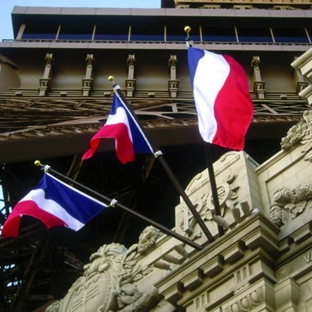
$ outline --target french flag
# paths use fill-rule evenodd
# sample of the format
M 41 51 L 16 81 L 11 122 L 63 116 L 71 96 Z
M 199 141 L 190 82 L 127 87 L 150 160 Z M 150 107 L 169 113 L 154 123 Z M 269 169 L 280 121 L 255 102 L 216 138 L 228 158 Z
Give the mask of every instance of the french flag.
M 83 155 L 82 160 L 87 159 L 93 156 L 102 138 L 115 138 L 115 148 L 118 159 L 124 164 L 131 161 L 134 161 L 134 152 L 153 153 L 153 149 L 137 121 L 117 93 L 115 93 L 111 110 L 106 122 L 104 126 L 94 135 L 90 141 L 90 149 Z
M 217 54 L 200 49 L 190 47 L 188 50 L 188 60 L 191 82 L 198 118 L 199 131 L 204 141 L 235 150 L 242 150 L 244 147 L 245 135 L 251 122 L 253 115 L 253 104 L 250 97 L 246 74 L 242 66 L 230 56 Z
M 72 187 L 58 179 L 48 173 L 45 173 L 39 184 L 17 203 L 10 215 L 3 225 L 2 236 L 7 237 L 17 237 L 19 233 L 19 228 L 22 216 L 25 215 L 39 219 L 48 228 L 64 226 L 76 231 L 80 229 L 90 220 L 105 209 L 107 205 Z

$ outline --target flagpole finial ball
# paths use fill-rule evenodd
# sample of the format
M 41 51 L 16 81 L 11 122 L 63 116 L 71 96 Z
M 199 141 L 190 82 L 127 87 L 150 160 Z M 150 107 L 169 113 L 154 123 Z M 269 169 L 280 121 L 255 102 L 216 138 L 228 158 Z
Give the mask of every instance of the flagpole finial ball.
M 113 82 L 114 80 L 114 76 L 109 76 L 108 79 L 109 81 Z
M 37 166 L 42 166 L 41 162 L 38 160 L 37 160 L 33 163 Z
M 191 29 L 191 27 L 189 26 L 185 26 L 184 30 L 188 35 L 190 33 Z

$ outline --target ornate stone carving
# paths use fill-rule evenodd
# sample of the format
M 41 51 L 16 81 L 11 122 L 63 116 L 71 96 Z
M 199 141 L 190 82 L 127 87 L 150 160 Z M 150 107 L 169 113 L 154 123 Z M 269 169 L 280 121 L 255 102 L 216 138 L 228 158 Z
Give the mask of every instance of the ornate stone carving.
M 75 281 L 63 299 L 55 302 L 46 309 L 46 312 L 97 311 L 125 311 L 145 312 L 157 304 L 160 300 L 157 289 L 153 287 L 142 292 L 139 292 L 135 283 L 153 271 L 153 267 L 148 265 L 144 267 L 138 262 L 138 258 L 147 253 L 155 247 L 156 240 L 160 237 L 161 231 L 149 225 L 140 235 L 138 244 L 134 244 L 127 250 L 123 245 L 114 243 L 101 246 L 98 250 L 90 256 L 90 262 L 84 266 L 84 275 Z
M 147 226 L 140 235 L 139 237 L 139 241 L 137 247 L 138 252 L 143 255 L 147 254 L 150 250 L 154 248 L 156 241 L 161 235 L 161 232 L 157 229 L 152 226 Z
M 298 123 L 289 129 L 286 137 L 282 138 L 281 142 L 281 146 L 283 150 L 287 150 L 294 146 L 300 142 L 304 147 L 302 153 L 306 154 L 305 155 L 303 160 L 312 161 L 312 111 L 310 110 L 303 113 L 303 120 Z
M 270 209 L 270 215 L 269 219 L 278 226 L 280 227 L 286 224 L 299 215 L 306 209 L 312 208 L 312 179 L 307 181 L 302 181 L 299 185 L 292 189 L 287 188 L 283 186 L 278 188 L 273 194 L 272 203 Z
M 232 210 L 236 209 L 237 201 L 237 196 L 236 192 L 239 188 L 239 186 L 233 184 L 235 179 L 235 175 L 228 175 L 224 182 L 217 185 L 217 190 L 221 213 L 221 217 L 223 217 L 227 208 Z M 211 221 L 214 219 L 215 213 L 213 202 L 213 198 L 211 192 L 208 193 L 208 186 L 207 188 L 207 192 L 203 192 L 200 198 L 196 198 L 193 202 L 194 206 L 203 220 L 206 221 Z M 184 218 L 180 220 L 178 226 L 184 230 L 187 234 L 191 235 L 193 234 L 198 235 L 193 232 L 196 222 L 192 215 L 190 211 L 185 207 L 184 210 Z M 191 187 L 195 181 L 201 179 L 202 172 L 191 181 L 190 185 Z M 204 180 L 199 186 L 195 187 L 196 190 L 203 185 L 207 183 L 207 180 Z M 193 188 L 189 193 L 196 191 Z

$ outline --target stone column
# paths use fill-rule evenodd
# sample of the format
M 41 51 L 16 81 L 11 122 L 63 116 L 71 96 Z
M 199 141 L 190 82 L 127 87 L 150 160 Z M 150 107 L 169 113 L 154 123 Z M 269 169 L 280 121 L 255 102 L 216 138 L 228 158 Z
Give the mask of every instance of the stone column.
M 133 97 L 134 95 L 135 90 L 136 86 L 136 79 L 134 78 L 135 62 L 136 62 L 135 55 L 133 54 L 129 54 L 128 57 L 127 61 L 128 69 L 128 79 L 126 79 L 126 84 L 125 82 L 126 88 L 126 95 L 129 97 Z
M 94 59 L 93 54 L 88 54 L 86 58 L 87 65 L 85 77 L 86 78 L 82 79 L 82 88 L 83 96 L 90 96 L 90 91 L 92 90 L 93 80 L 92 76 L 93 72 L 93 68 L 95 60 Z
M 177 56 L 175 55 L 170 55 L 170 57 L 168 61 L 168 65 L 170 70 L 170 78 L 168 82 L 168 88 L 170 95 L 170 97 L 177 97 L 177 95 L 179 88 L 179 82 L 176 78 L 176 70 Z
M 40 83 L 39 92 L 39 96 L 46 96 L 47 91 L 50 89 L 50 78 L 51 80 L 53 61 L 54 63 L 53 54 L 48 53 L 50 54 L 46 54 L 45 60 L 46 62 L 43 78 L 39 79 L 39 85 Z
M 260 57 L 258 56 L 254 56 L 251 62 L 252 71 L 253 75 L 254 85 L 254 92 L 255 92 L 258 99 L 264 99 L 265 97 L 265 82 L 261 80 L 260 63 Z

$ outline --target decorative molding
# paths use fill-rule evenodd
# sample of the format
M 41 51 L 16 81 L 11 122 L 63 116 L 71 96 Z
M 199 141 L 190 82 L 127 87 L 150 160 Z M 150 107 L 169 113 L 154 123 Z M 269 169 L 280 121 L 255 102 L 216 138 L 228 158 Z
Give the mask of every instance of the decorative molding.
M 243 297 L 239 299 L 230 306 L 223 310 L 225 312 L 246 312 L 251 311 L 255 308 L 260 305 L 264 302 L 264 296 L 263 287 L 260 287 L 255 290 L 247 294 Z

